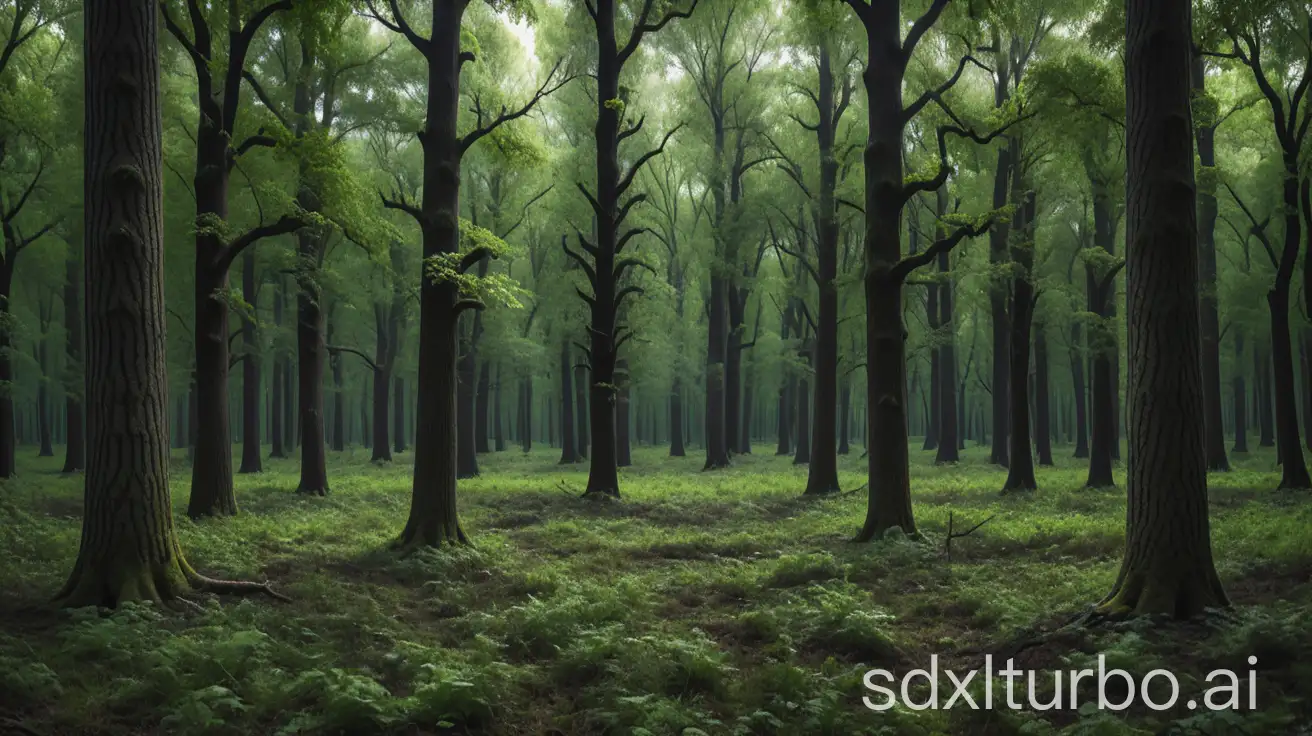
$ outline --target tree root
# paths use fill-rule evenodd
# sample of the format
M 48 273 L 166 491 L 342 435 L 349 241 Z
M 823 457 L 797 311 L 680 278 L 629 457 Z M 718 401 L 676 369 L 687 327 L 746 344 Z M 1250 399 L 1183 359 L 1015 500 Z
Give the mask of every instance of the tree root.
M 292 599 L 273 590 L 269 583 L 260 583 L 249 581 L 238 581 L 214 579 L 200 575 L 192 570 L 188 570 L 187 578 L 193 589 L 199 592 L 207 592 L 222 595 L 238 595 L 263 594 L 280 601 L 291 602 Z

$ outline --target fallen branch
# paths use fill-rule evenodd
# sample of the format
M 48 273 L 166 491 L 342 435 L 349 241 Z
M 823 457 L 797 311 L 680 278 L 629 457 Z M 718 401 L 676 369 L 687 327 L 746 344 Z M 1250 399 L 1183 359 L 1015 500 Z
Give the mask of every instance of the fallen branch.
M 945 541 L 945 555 L 947 562 L 951 563 L 951 543 L 953 539 L 962 538 L 968 536 L 973 533 L 993 519 L 996 515 L 991 516 L 980 522 L 966 531 L 954 533 L 954 514 L 950 512 L 949 517 L 948 532 Z

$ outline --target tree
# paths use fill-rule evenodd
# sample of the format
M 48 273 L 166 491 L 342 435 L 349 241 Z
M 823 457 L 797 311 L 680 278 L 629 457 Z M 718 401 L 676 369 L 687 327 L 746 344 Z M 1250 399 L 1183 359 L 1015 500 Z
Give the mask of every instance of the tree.
M 272 592 L 264 585 L 212 580 L 198 575 L 186 561 L 173 528 L 168 487 L 168 438 L 163 275 L 162 160 L 157 12 L 155 0 L 115 0 L 85 3 L 85 87 L 87 91 L 85 160 L 86 310 L 88 333 L 86 370 L 87 430 L 90 462 L 85 477 L 83 528 L 79 552 L 70 577 L 55 598 L 62 607 L 115 606 L 128 601 L 172 602 L 192 590 Z
M 82 329 L 81 281 L 82 269 L 80 249 L 67 255 L 65 262 L 65 279 L 63 289 L 66 350 L 65 410 L 66 414 L 66 454 L 62 473 L 69 473 L 85 470 L 85 430 L 82 395 L 83 378 L 82 371 L 83 338 Z
M 166 28 L 190 58 L 197 78 L 200 117 L 194 138 L 196 150 L 193 190 L 196 199 L 194 299 L 194 329 L 196 414 L 205 416 L 197 425 L 188 515 L 194 518 L 237 513 L 237 504 L 233 489 L 228 391 L 229 355 L 229 267 L 245 249 L 266 238 L 293 232 L 303 223 L 296 215 L 284 215 L 270 223 L 262 222 L 240 233 L 228 233 L 229 181 L 239 158 L 255 148 L 276 146 L 275 138 L 258 131 L 239 140 L 237 124 L 246 59 L 257 33 L 275 14 L 291 9 L 293 0 L 279 0 L 264 5 L 248 15 L 234 14 L 226 18 L 226 48 L 220 47 L 211 26 L 211 14 L 219 11 L 204 7 L 199 0 L 162 0 L 159 5 Z M 172 5 L 185 4 L 190 32 L 174 19 Z
M 596 154 L 595 194 L 580 182 L 577 186 L 587 199 L 595 216 L 595 245 L 579 231 L 576 237 L 586 256 L 565 246 L 565 253 L 583 269 L 592 293 L 578 292 L 591 311 L 589 350 L 590 377 L 589 398 L 590 469 L 585 495 L 598 494 L 619 497 L 615 421 L 616 386 L 615 373 L 618 351 L 634 333 L 622 330 L 616 319 L 626 298 L 643 292 L 641 286 L 618 286 L 628 268 L 645 265 L 638 257 L 621 257 L 625 247 L 644 231 L 639 228 L 618 232 L 632 208 L 646 199 L 644 194 L 634 194 L 621 202 L 646 162 L 661 154 L 678 127 L 669 130 L 658 147 L 642 154 L 626 169 L 620 169 L 619 144 L 642 130 L 643 117 L 622 130 L 620 126 L 627 108 L 618 84 L 624 65 L 631 59 L 646 35 L 657 32 L 674 19 L 691 17 L 696 0 L 685 10 L 671 10 L 658 17 L 654 13 L 655 0 L 645 0 L 623 46 L 616 39 L 617 0 L 585 0 L 585 7 L 592 20 L 597 39 Z
M 1237 60 L 1249 69 L 1270 110 L 1281 160 L 1284 237 L 1274 285 L 1268 294 L 1272 323 L 1271 359 L 1274 371 L 1274 391 L 1280 397 L 1295 397 L 1293 353 L 1290 334 L 1290 293 L 1297 260 L 1301 229 L 1300 210 L 1300 179 L 1304 188 L 1309 187 L 1309 179 L 1301 179 L 1300 157 L 1312 126 L 1312 104 L 1306 99 L 1312 86 L 1312 13 L 1279 3 L 1265 2 L 1224 7 L 1217 23 L 1231 43 L 1231 51 L 1209 54 Z M 1292 400 L 1275 401 L 1275 427 L 1282 466 L 1281 488 L 1312 489 L 1312 481 L 1301 447 L 1296 403 Z M 1312 311 L 1312 237 L 1304 261 L 1303 284 L 1305 305 Z M 1294 77 L 1293 69 L 1301 67 L 1301 72 Z
M 1156 614 L 1187 618 L 1228 602 L 1213 565 L 1209 531 L 1205 442 L 1200 427 L 1204 419 L 1198 281 L 1199 263 L 1190 104 L 1191 14 L 1190 0 L 1128 0 L 1126 7 L 1127 274 L 1129 455 L 1126 551 L 1118 578 L 1099 609 L 1113 613 Z
M 866 219 L 864 281 L 866 295 L 867 443 L 869 449 L 867 518 L 856 540 L 868 541 L 896 526 L 909 536 L 916 533 L 910 498 L 907 416 L 906 335 L 902 320 L 902 288 L 909 274 L 967 238 L 987 232 L 994 218 L 959 226 L 945 239 L 937 240 L 922 252 L 904 257 L 901 252 L 902 207 L 921 191 L 932 191 L 945 184 L 951 169 L 947 162 L 946 137 L 953 134 L 985 145 L 1006 131 L 1006 124 L 983 136 L 963 124 L 940 126 L 936 132 L 940 166 L 934 177 L 905 183 L 903 173 L 903 144 L 906 125 L 931 101 L 948 110 L 941 97 L 955 85 L 973 58 L 965 55 L 950 78 L 904 106 L 902 96 L 905 67 L 922 38 L 938 20 L 951 0 L 936 0 L 912 24 L 903 39 L 899 2 L 847 0 L 868 37 L 867 65 L 863 75 L 867 99 L 868 140 L 864 155 L 865 215 Z
M 486 117 L 480 108 L 474 128 L 462 136 L 458 131 L 461 67 L 477 59 L 472 51 L 461 49 L 461 22 L 470 0 L 434 0 L 429 37 L 421 36 L 407 20 L 396 0 L 388 0 L 390 14 L 381 14 L 371 2 L 368 7 L 373 17 L 394 33 L 401 34 L 424 59 L 427 76 L 425 128 L 417 135 L 423 152 L 422 195 L 418 206 L 403 198 L 383 200 L 385 207 L 406 213 L 418 223 L 422 238 L 422 253 L 414 478 L 410 513 L 399 543 L 408 547 L 468 543 L 468 539 L 460 524 L 456 503 L 456 452 L 457 328 L 461 313 L 484 306 L 477 296 L 482 284 L 468 276 L 468 270 L 498 251 L 495 237 L 460 222 L 460 163 L 469 148 L 502 125 L 528 114 L 541 99 L 571 79 L 558 76 L 556 66 L 525 105 Z M 514 2 L 499 3 L 519 7 Z

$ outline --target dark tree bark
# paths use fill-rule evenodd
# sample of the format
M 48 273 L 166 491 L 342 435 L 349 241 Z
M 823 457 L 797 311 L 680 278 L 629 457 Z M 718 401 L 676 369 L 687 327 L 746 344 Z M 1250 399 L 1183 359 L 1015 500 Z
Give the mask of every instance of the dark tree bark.
M 912 23 L 903 40 L 900 2 L 873 2 L 846 0 L 865 30 L 868 50 L 864 81 L 867 98 L 868 141 L 864 154 L 864 279 L 866 302 L 867 445 L 869 449 L 867 515 L 857 541 L 868 541 L 896 526 L 909 537 L 917 534 L 910 498 L 906 364 L 902 290 L 908 275 L 967 237 L 982 235 L 992 224 L 991 218 L 980 227 L 964 226 L 920 253 L 903 257 L 901 250 L 902 209 L 919 192 L 932 191 L 945 184 L 951 170 L 946 161 L 946 134 L 962 135 L 984 145 L 1005 131 L 1005 127 L 983 136 L 951 126 L 938 128 L 939 170 L 931 179 L 905 182 L 902 159 L 906 124 L 928 103 L 956 83 L 954 78 L 903 107 L 904 72 L 919 40 L 936 22 L 949 1 L 935 0 L 926 12 Z
M 476 452 L 484 454 L 490 452 L 489 437 L 489 431 L 491 380 L 490 363 L 484 358 L 479 365 L 475 402 L 475 446 Z M 474 318 L 480 321 L 481 313 L 477 313 Z
M 840 456 L 850 454 L 850 425 L 851 391 L 850 383 L 845 380 L 840 393 L 839 422 L 839 443 L 837 452 Z
M 812 461 L 811 443 L 812 431 L 810 424 L 811 413 L 809 405 L 810 395 L 810 382 L 811 368 L 813 364 L 814 344 L 805 346 L 800 356 L 807 362 L 803 374 L 798 380 L 796 393 L 797 407 L 796 411 L 797 423 L 797 443 L 793 461 L 795 465 L 808 464 Z M 807 339 L 805 343 L 813 343 L 813 339 Z
M 1205 410 L 1205 430 L 1208 470 L 1213 471 L 1229 471 L 1229 463 L 1226 455 L 1222 409 L 1220 359 L 1220 333 L 1216 286 L 1217 264 L 1215 229 L 1218 216 L 1216 189 L 1215 135 L 1218 121 L 1213 114 L 1209 119 L 1199 120 L 1194 129 L 1201 175 L 1198 190 L 1198 237 L 1200 257 L 1200 288 L 1202 331 L 1202 364 Z M 1205 56 L 1194 54 L 1191 65 L 1192 93 L 1196 102 L 1206 98 L 1205 82 L 1206 74 Z
M 1192 53 L 1190 0 L 1128 0 L 1127 5 L 1126 79 L 1127 241 L 1127 297 L 1129 368 L 1129 454 L 1126 553 L 1115 585 L 1099 607 L 1107 612 L 1187 618 L 1202 614 L 1206 608 L 1229 604 L 1213 564 L 1209 530 L 1205 439 L 1199 430 L 1204 418 L 1198 290 L 1199 261 L 1190 113 L 1189 64 Z
M 1254 349 L 1255 372 L 1254 383 L 1254 397 L 1256 405 L 1257 421 L 1259 432 L 1259 447 L 1272 447 L 1276 445 L 1272 412 L 1271 375 L 1271 364 L 1268 344 L 1260 343 Z
M 956 326 L 953 303 L 954 287 L 951 274 L 950 253 L 944 250 L 936 259 L 940 280 L 935 287 L 937 302 L 937 325 L 941 334 L 938 338 L 939 372 L 939 393 L 938 443 L 935 461 L 938 464 L 959 462 L 959 451 L 964 445 L 960 442 L 957 385 Z M 941 219 L 947 212 L 947 187 L 940 187 L 936 194 L 936 209 Z M 940 221 L 935 238 L 940 241 L 948 236 L 947 228 Z
M 795 402 L 795 394 L 796 380 L 791 371 L 787 371 L 779 389 L 776 415 L 777 425 L 777 443 L 776 456 L 787 456 L 793 453 L 791 430 L 793 419 L 793 406 Z M 781 340 L 786 344 L 790 338 L 790 329 L 794 320 L 794 306 L 791 298 L 785 306 L 781 320 Z
M 398 453 L 404 452 L 407 447 L 406 442 L 407 438 L 405 416 L 405 383 L 403 377 L 397 376 L 393 378 L 393 452 Z
M 1232 451 L 1238 453 L 1248 453 L 1247 441 L 1248 411 L 1246 404 L 1246 395 L 1247 391 L 1244 374 L 1244 342 L 1242 330 L 1236 330 L 1234 340 L 1234 360 L 1232 384 L 1233 390 L 1233 405 L 1235 420 L 1235 440 Z
M 1075 445 L 1074 457 L 1078 459 L 1089 457 L 1088 424 L 1088 415 L 1086 399 L 1085 372 L 1085 362 L 1083 354 L 1083 334 L 1082 325 L 1077 321 L 1072 324 L 1070 333 L 1071 347 L 1070 361 L 1074 396 Z
M 683 377 L 677 374 L 673 380 L 670 399 L 670 445 L 669 456 L 674 457 L 682 457 L 686 455 L 683 427 L 684 422 L 683 399 Z
M 457 436 L 456 477 L 460 479 L 471 478 L 479 475 L 476 438 L 476 355 L 473 345 L 472 331 L 473 325 L 459 328 L 460 338 L 460 356 L 457 363 L 457 385 L 456 430 Z
M 579 293 L 590 309 L 589 391 L 590 467 L 585 495 L 597 494 L 620 497 L 616 445 L 616 395 L 615 372 L 618 351 L 633 334 L 618 323 L 625 297 L 642 292 L 637 286 L 619 287 L 626 270 L 639 264 L 637 259 L 622 256 L 623 251 L 640 230 L 619 231 L 628 214 L 644 197 L 635 195 L 622 202 L 643 164 L 661 153 L 674 130 L 666 134 L 659 148 L 644 153 L 625 169 L 619 159 L 619 143 L 636 132 L 641 121 L 622 131 L 623 105 L 614 104 L 621 99 L 619 81 L 623 66 L 637 50 L 643 38 L 677 17 L 687 17 L 692 12 L 669 11 L 658 19 L 652 17 L 654 2 L 645 1 L 622 47 L 616 40 L 617 0 L 600 0 L 588 6 L 598 41 L 596 80 L 597 121 L 595 128 L 596 160 L 595 193 L 580 185 L 595 215 L 596 243 L 589 243 L 579 232 L 579 242 L 586 256 L 564 247 L 566 254 L 584 269 L 592 293 Z
M 1040 322 L 1034 325 L 1035 361 L 1034 385 L 1035 393 L 1035 445 L 1039 466 L 1050 466 L 1054 465 L 1051 446 L 1052 431 L 1051 426 L 1051 412 L 1049 388 L 1049 360 L 1045 325 Z
M 1086 265 L 1086 291 L 1089 301 L 1089 311 L 1094 315 L 1088 335 L 1089 350 L 1092 355 L 1091 428 L 1090 464 L 1086 486 L 1092 488 L 1114 487 L 1113 461 L 1117 454 L 1117 420 L 1116 382 L 1118 343 L 1112 298 L 1115 292 L 1115 278 L 1122 265 L 1100 270 L 1091 259 Z M 1093 180 L 1094 246 L 1111 255 L 1116 231 L 1109 188 L 1105 183 Z
M 926 322 L 930 334 L 931 346 L 929 352 L 930 376 L 925 392 L 928 397 L 928 403 L 925 407 L 925 430 L 922 451 L 936 450 L 939 445 L 939 422 L 941 413 L 940 392 L 942 381 L 939 349 L 931 343 L 939 338 L 938 286 L 931 282 L 926 288 Z M 911 252 L 916 252 L 912 247 Z
M 36 411 L 37 434 L 39 443 L 39 457 L 54 457 L 50 411 L 49 385 L 50 381 L 49 360 L 49 330 L 53 320 L 54 298 L 53 291 L 38 297 L 38 324 L 40 335 L 36 347 L 36 360 L 40 371 Z
M 461 298 L 457 283 L 449 279 L 437 279 L 421 274 L 414 480 L 410 513 L 399 543 L 407 547 L 468 543 L 460 524 L 456 505 L 457 455 L 458 322 L 462 312 L 482 307 L 481 303 Z M 488 255 L 477 248 L 460 257 L 459 196 L 461 158 L 467 149 L 503 123 L 529 112 L 542 96 L 542 89 L 525 107 L 487 122 L 479 115 L 476 128 L 462 137 L 456 132 L 460 106 L 460 73 L 462 62 L 470 57 L 460 51 L 461 21 L 469 0 L 434 0 L 429 38 L 419 35 L 398 12 L 378 19 L 388 28 L 405 36 L 426 60 L 428 83 L 425 127 L 419 138 L 423 153 L 422 201 L 417 208 L 405 201 L 384 200 L 385 206 L 413 215 L 421 228 L 423 262 L 436 257 L 456 258 L 459 269 L 466 272 Z
M 285 354 L 281 347 L 275 347 L 272 369 L 272 382 L 270 404 L 270 422 L 271 458 L 287 458 L 285 443 L 286 430 L 283 422 L 288 418 L 285 409 L 285 392 L 289 390 L 285 381 Z M 275 282 L 273 314 L 275 328 L 280 334 L 283 322 L 284 300 L 284 279 L 280 273 Z
M 1010 432 L 1008 475 L 1002 490 L 1006 492 L 1037 490 L 1030 431 L 1029 380 L 1031 342 L 1030 338 L 1035 300 L 1033 282 L 1035 194 L 1029 187 L 1021 156 L 1020 137 L 1012 139 L 1013 159 L 1013 194 L 1021 199 L 1016 203 L 1018 214 L 1013 234 L 1011 259 L 1016 265 L 1016 275 L 1012 287 L 1010 354 L 1009 366 Z
M 992 442 L 990 462 L 1004 467 L 1008 465 L 1009 414 L 1010 410 L 1009 392 L 1011 319 L 1008 313 L 1009 281 L 999 276 L 994 276 L 990 290 L 990 312 L 992 323 Z M 995 210 L 1003 207 L 1008 203 L 1012 163 L 1010 147 L 1000 145 L 997 156 L 992 203 Z M 994 225 L 989 234 L 990 265 L 995 269 L 1009 260 L 1008 248 L 1009 226 L 1005 222 Z M 1008 65 L 999 62 L 995 84 L 995 103 L 999 108 L 1006 104 L 1009 97 Z
M 711 275 L 708 305 L 708 341 L 705 386 L 706 398 L 704 415 L 706 440 L 705 445 L 706 459 L 703 470 L 709 470 L 728 467 L 730 463 L 726 433 L 725 415 L 726 409 L 725 380 L 728 343 L 727 282 L 725 278 Z
M 173 529 L 168 481 L 168 415 L 163 264 L 162 134 L 157 31 L 158 6 L 151 0 L 88 3 L 84 9 L 86 114 L 85 191 L 87 359 L 86 363 L 88 466 L 85 481 L 83 525 L 79 552 L 68 580 L 55 597 L 58 606 L 115 606 L 128 601 L 172 602 L 194 589 L 228 592 L 266 587 L 201 578 L 187 563 Z
M 241 330 L 243 350 L 242 404 L 243 418 L 242 440 L 243 446 L 240 473 L 262 473 L 261 442 L 261 419 L 259 411 L 262 396 L 261 383 L 261 359 L 258 333 L 255 320 L 258 301 L 258 284 L 256 277 L 254 252 L 249 249 L 242 254 L 242 285 L 243 299 L 249 307 L 249 313 L 243 313 Z
M 573 389 L 571 383 L 572 370 L 569 343 L 567 339 L 562 339 L 558 369 L 560 377 L 560 425 L 562 441 L 561 445 L 562 449 L 560 464 L 573 464 L 581 461 L 582 457 L 578 452 L 576 441 L 574 402 Z
M 335 453 L 344 451 L 346 443 L 346 414 L 344 388 L 344 365 L 340 351 L 330 351 L 328 360 L 331 370 L 333 401 L 333 413 L 331 443 L 331 448 Z M 337 320 L 336 315 L 336 303 L 330 308 L 326 328 L 326 340 L 328 345 L 333 344 Z
M 297 370 L 298 388 L 297 397 L 301 459 L 298 493 L 321 496 L 329 492 L 326 464 L 326 437 L 324 415 L 323 375 L 327 352 L 325 339 L 326 323 L 322 302 L 323 294 L 317 275 L 323 254 L 323 241 L 319 233 L 307 229 L 298 233 L 297 304 Z
M 192 184 L 196 202 L 196 235 L 194 289 L 195 310 L 194 321 L 196 409 L 205 419 L 198 424 L 188 514 L 193 518 L 234 514 L 238 510 L 233 489 L 228 389 L 229 362 L 228 270 L 236 257 L 258 240 L 295 231 L 301 224 L 298 219 L 285 216 L 273 224 L 262 224 L 226 242 L 215 222 L 226 222 L 228 215 L 228 183 L 239 152 L 250 145 L 270 145 L 272 140 L 258 135 L 246 141 L 234 140 L 247 54 L 256 33 L 274 14 L 292 8 L 292 0 L 280 0 L 266 4 L 245 18 L 232 17 L 227 24 L 227 44 L 221 53 L 215 46 L 207 10 L 199 0 L 186 0 L 192 27 L 191 35 L 174 21 L 165 2 L 160 4 L 165 25 L 191 59 L 197 78 L 200 114 L 196 134 L 196 173 Z
M 82 271 L 80 254 L 70 254 L 65 263 L 65 281 L 63 289 L 66 342 L 66 373 L 65 390 L 66 454 L 63 472 L 67 473 L 85 470 L 85 429 L 83 407 L 83 347 L 81 289 Z M 81 246 L 79 237 L 77 247 Z

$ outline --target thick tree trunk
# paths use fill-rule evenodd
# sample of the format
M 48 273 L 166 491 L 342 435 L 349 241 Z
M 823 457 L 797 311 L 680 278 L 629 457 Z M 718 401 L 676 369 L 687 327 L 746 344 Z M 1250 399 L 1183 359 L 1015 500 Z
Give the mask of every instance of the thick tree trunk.
M 261 386 L 261 359 L 258 335 L 255 319 L 258 301 L 258 286 L 256 275 L 254 252 L 248 248 L 242 255 L 242 286 L 243 298 L 251 312 L 243 316 L 241 329 L 243 349 L 243 382 L 242 401 L 243 421 L 242 440 L 243 446 L 240 473 L 257 473 L 262 471 L 261 444 L 261 419 L 259 411 L 262 393 Z
M 83 407 L 83 348 L 81 290 L 82 272 L 80 256 L 72 253 L 66 260 L 63 293 L 65 309 L 66 353 L 66 373 L 70 379 L 65 387 L 66 454 L 63 472 L 67 473 L 85 470 L 85 429 Z
M 297 304 L 297 331 L 299 430 L 301 454 L 299 493 L 322 496 L 327 494 L 329 487 L 327 476 L 323 377 L 326 354 L 325 340 L 326 324 L 322 301 L 323 295 L 317 276 L 318 266 L 322 251 L 322 239 L 318 232 L 308 229 L 298 234 L 299 267 L 295 276 L 298 283 Z
M 560 464 L 573 464 L 579 462 L 582 458 L 578 452 L 576 444 L 576 437 L 573 389 L 571 385 L 572 366 L 568 338 L 562 338 L 558 369 L 560 377 L 560 425 L 562 441 L 561 445 L 562 449 Z
M 457 360 L 460 355 L 457 327 L 463 305 L 455 282 L 435 280 L 423 272 L 420 277 L 420 305 L 414 479 L 410 513 L 399 542 L 406 547 L 468 543 L 459 521 L 457 506 Z M 461 144 L 458 134 L 461 23 L 465 2 L 434 2 L 427 59 L 429 84 L 425 133 L 420 139 L 424 151 L 421 225 L 424 260 L 459 252 L 460 237 L 458 224 Z M 472 389 L 471 383 L 465 383 L 464 391 Z
M 1201 425 L 1205 414 L 1201 366 L 1195 202 L 1188 75 L 1192 44 L 1190 0 L 1128 0 L 1127 7 L 1126 81 L 1127 121 L 1127 293 L 1129 376 L 1129 453 L 1126 552 L 1118 578 L 1099 608 L 1109 612 L 1189 618 L 1228 603 L 1213 564 L 1208 514 L 1206 451 Z
M 87 424 L 91 463 L 86 473 L 81 544 L 71 575 L 55 598 L 62 607 L 114 606 L 127 601 L 169 602 L 190 590 L 192 576 L 173 530 L 169 486 L 165 313 L 163 299 L 162 155 L 157 30 L 158 5 L 152 0 L 129 0 L 113 3 L 88 3 L 85 9 L 86 93 L 85 203 L 87 328 Z M 135 306 L 125 319 L 124 304 Z
M 1050 466 L 1054 464 L 1052 455 L 1051 442 L 1052 433 L 1051 424 L 1051 413 L 1049 387 L 1049 360 L 1045 327 L 1044 323 L 1037 323 L 1034 328 L 1035 360 L 1035 444 L 1039 466 Z
M 1233 395 L 1233 407 L 1235 419 L 1235 441 L 1231 452 L 1242 453 L 1248 453 L 1247 434 L 1249 413 L 1246 405 L 1247 391 L 1244 372 L 1244 339 L 1242 330 L 1236 330 L 1234 341 L 1234 357 L 1232 385 Z
M 745 322 L 746 290 L 729 284 L 727 290 L 727 294 L 729 327 L 725 358 L 724 407 L 724 427 L 726 451 L 730 454 L 736 453 L 740 442 L 741 432 L 740 420 L 742 403 L 741 386 L 742 359 Z
M 1278 277 L 1276 286 L 1268 293 L 1267 298 L 1271 313 L 1273 386 L 1275 396 L 1290 398 L 1274 402 L 1276 439 L 1282 474 L 1278 489 L 1308 489 L 1312 487 L 1300 440 L 1297 412 L 1292 348 L 1290 340 L 1289 293 L 1289 282 Z

